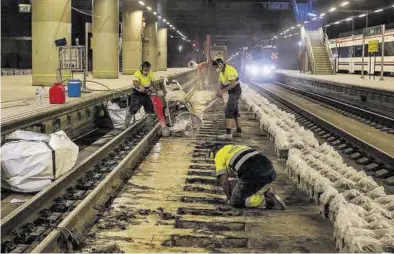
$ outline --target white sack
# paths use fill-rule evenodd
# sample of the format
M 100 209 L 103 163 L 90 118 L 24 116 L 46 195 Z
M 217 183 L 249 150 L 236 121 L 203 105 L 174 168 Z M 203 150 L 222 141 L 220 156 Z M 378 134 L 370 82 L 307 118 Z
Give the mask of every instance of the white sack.
M 55 150 L 55 156 L 56 170 L 55 179 L 59 177 L 70 170 L 76 163 L 79 151 L 79 147 L 74 143 L 70 140 L 64 131 L 60 131 L 50 135 L 49 145 Z
M 109 102 L 107 106 L 107 108 L 110 118 L 115 129 L 121 129 L 126 127 L 126 120 L 128 112 L 128 108 L 120 108 L 118 104 L 116 103 Z
M 41 133 L 32 132 L 28 131 L 18 130 L 12 133 L 8 135 L 7 135 L 6 139 L 20 139 L 25 140 L 40 141 L 49 142 L 49 136 L 45 134 Z
M 27 140 L 11 141 L 4 144 L 1 148 L 1 153 L 2 187 L 19 192 L 36 192 L 42 190 L 56 178 L 70 170 L 75 164 L 78 154 L 79 149 L 67 136 L 63 131 L 61 131 L 50 135 L 49 143 Z M 44 140 L 44 135 L 40 134 L 36 135 L 32 132 L 24 132 L 22 136 L 20 133 L 13 133 L 11 136 L 22 138 L 22 137 L 30 139 L 41 136 Z M 56 174 L 54 177 L 53 158 L 53 151 L 55 155 Z

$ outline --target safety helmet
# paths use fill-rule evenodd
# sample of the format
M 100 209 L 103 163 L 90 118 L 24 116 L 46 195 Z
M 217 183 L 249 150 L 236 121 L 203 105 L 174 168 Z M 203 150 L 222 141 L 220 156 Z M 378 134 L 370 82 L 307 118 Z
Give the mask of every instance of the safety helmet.
M 224 66 L 224 63 L 223 59 L 219 57 L 215 57 L 214 61 L 212 63 L 213 66 L 222 67 Z

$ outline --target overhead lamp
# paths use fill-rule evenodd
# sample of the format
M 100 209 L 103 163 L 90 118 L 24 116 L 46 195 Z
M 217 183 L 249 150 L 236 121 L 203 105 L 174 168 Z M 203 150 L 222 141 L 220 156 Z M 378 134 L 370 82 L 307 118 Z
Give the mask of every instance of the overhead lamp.
M 359 18 L 367 16 L 365 15 L 367 14 L 362 14 L 358 16 Z
M 296 28 L 295 27 L 291 27 L 292 30 Z
M 138 1 L 139 4 L 143 6 L 146 4 L 142 1 Z
M 342 22 L 338 21 L 333 24 L 340 24 Z
M 378 9 L 373 12 L 377 13 L 382 12 L 384 10 L 382 9 Z
M 349 1 L 345 1 L 341 3 L 341 5 L 342 7 L 348 5 L 349 3 Z
M 167 25 L 170 25 L 170 22 L 167 21 L 167 23 L 166 21 Z
M 330 24 L 329 24 L 324 27 L 330 27 L 332 25 Z
M 285 38 L 289 37 L 287 36 L 287 35 L 283 37 Z
M 330 12 L 332 12 L 336 10 L 336 7 L 332 7 L 329 11 Z
M 322 19 L 325 17 L 321 16 L 318 18 Z
M 304 24 L 308 24 L 310 22 L 306 21 L 305 20 Z
M 320 17 L 324 17 L 326 14 L 325 13 L 321 13 L 320 16 Z
M 316 17 L 315 17 L 311 20 L 316 20 L 318 18 Z
M 301 24 L 298 24 L 297 27 L 301 27 Z
M 145 7 L 150 11 L 152 11 L 152 7 L 148 6 L 149 7 Z
M 153 12 L 154 15 L 157 15 L 157 12 Z
M 312 13 L 308 13 L 309 16 L 316 17 L 316 14 Z
M 349 18 L 347 18 L 346 21 L 350 21 L 354 19 L 351 17 Z
M 282 35 L 283 35 L 283 31 L 282 33 L 279 34 Z
M 168 21 L 164 18 L 163 21 L 164 22 Z
M 162 19 L 162 16 L 158 15 L 158 19 Z

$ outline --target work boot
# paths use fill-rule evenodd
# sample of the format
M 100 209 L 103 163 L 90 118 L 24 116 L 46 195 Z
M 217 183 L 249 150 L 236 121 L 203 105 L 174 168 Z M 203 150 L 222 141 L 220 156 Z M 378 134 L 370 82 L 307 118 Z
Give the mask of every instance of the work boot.
M 242 132 L 235 132 L 233 135 L 233 137 L 243 137 L 243 136 Z
M 233 134 L 229 134 L 225 133 L 227 134 L 220 135 L 217 137 L 218 139 L 223 140 L 231 140 L 233 136 L 231 135 Z
M 266 205 L 266 209 L 280 210 L 284 210 L 286 209 L 285 204 L 275 192 L 273 189 L 273 188 L 270 187 L 267 191 L 264 192 L 265 203 Z
M 156 118 L 154 114 L 147 114 L 146 119 L 146 126 L 148 130 L 152 129 L 154 127 L 156 120 Z

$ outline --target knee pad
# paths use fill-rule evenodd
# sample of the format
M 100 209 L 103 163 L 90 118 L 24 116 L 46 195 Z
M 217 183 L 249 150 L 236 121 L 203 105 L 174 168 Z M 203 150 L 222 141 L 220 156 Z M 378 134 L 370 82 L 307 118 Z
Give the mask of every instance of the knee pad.
M 245 207 L 250 208 L 254 208 L 259 206 L 263 203 L 264 199 L 263 195 L 258 193 L 248 197 L 245 201 Z

